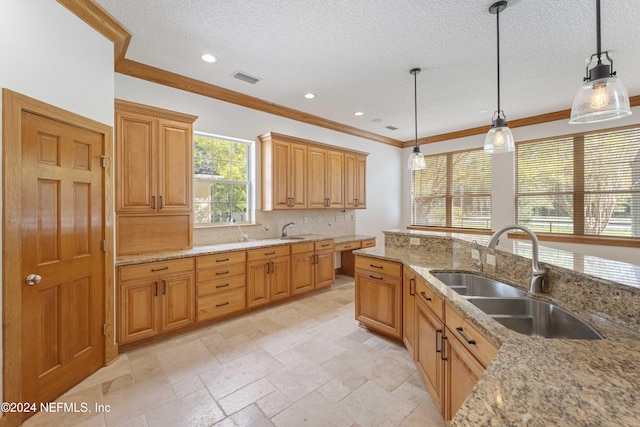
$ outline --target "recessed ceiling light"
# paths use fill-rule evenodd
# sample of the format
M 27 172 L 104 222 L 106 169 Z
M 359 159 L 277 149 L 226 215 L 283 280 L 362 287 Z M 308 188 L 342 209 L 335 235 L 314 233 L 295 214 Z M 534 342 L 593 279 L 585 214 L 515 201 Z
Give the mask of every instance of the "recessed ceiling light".
M 209 54 L 203 54 L 201 57 L 202 60 L 206 62 L 212 63 L 216 61 L 216 59 L 213 55 Z
M 383 121 L 381 118 L 374 118 L 372 121 L 372 122 L 377 123 L 379 123 Z
M 360 116 L 364 115 L 364 113 L 360 111 L 356 111 L 358 112 L 354 112 L 355 117 L 356 116 Z
M 316 95 L 312 93 L 307 93 L 303 96 L 308 99 L 312 99 L 316 97 Z

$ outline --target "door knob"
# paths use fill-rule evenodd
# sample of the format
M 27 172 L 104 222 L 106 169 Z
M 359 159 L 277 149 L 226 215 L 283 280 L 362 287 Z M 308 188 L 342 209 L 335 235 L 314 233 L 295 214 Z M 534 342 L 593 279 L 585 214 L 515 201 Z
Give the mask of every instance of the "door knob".
M 27 276 L 26 280 L 25 280 L 27 285 L 32 286 L 40 283 L 42 279 L 42 278 L 40 275 L 36 274 L 31 274 Z

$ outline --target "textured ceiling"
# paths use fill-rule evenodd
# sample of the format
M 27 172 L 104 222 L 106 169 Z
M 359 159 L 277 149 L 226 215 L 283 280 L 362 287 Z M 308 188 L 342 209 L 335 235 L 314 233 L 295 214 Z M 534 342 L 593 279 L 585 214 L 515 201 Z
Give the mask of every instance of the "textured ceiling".
M 493 0 L 244 0 L 96 0 L 99 4 L 126 27 L 133 34 L 126 58 L 382 135 L 405 141 L 414 138 L 413 77 L 408 70 L 420 66 L 423 72 L 418 75 L 418 135 L 422 137 L 490 124 L 496 105 L 496 18 L 487 11 Z M 586 58 L 596 51 L 595 20 L 595 0 L 510 0 L 508 8 L 500 14 L 502 108 L 510 120 L 569 108 L 585 73 Z M 640 95 L 640 0 L 602 0 L 602 50 L 612 50 L 615 68 L 631 96 Z M 232 78 L 237 70 L 263 79 L 254 86 Z M 209 65 L 199 58 L 204 53 L 212 53 L 218 61 Z M 307 91 L 318 95 L 312 101 L 302 97 Z M 354 117 L 354 111 L 364 111 L 364 116 Z M 386 130 L 389 125 L 397 127 L 396 131 Z

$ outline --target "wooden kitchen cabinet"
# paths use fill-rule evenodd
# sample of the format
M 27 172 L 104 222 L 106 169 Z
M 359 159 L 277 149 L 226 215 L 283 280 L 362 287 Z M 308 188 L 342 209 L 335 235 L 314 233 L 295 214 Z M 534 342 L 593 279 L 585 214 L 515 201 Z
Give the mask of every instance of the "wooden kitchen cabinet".
M 193 258 L 185 259 L 118 267 L 118 308 L 119 344 L 127 344 L 190 325 L 195 321 L 194 308 L 194 267 Z
M 335 282 L 335 258 L 334 254 L 335 250 L 335 245 L 333 239 L 327 239 L 325 240 L 317 241 L 314 243 L 315 255 L 315 288 L 317 289 L 329 287 Z
M 344 186 L 345 192 L 344 201 L 346 209 L 366 209 L 366 157 L 361 155 L 345 154 L 344 158 L 345 182 Z
M 291 268 L 290 245 L 268 248 L 251 250 L 247 251 L 247 304 L 250 308 L 262 305 L 277 300 L 288 297 L 291 293 Z
M 246 310 L 246 251 L 236 251 L 196 257 L 196 322 L 202 322 Z
M 410 355 L 415 359 L 415 343 L 416 317 L 415 300 L 416 278 L 416 273 L 408 267 L 404 265 L 403 270 L 402 298 L 403 302 L 402 310 L 403 316 L 403 341 Z
M 355 308 L 356 320 L 366 327 L 398 339 L 402 339 L 402 264 L 396 262 L 356 256 L 355 263 Z
M 299 294 L 313 290 L 327 287 L 335 283 L 335 266 L 334 255 L 335 245 L 333 239 L 326 239 L 321 241 L 311 242 L 302 242 L 291 245 L 291 276 L 292 294 Z
M 115 140 L 115 194 L 118 236 L 116 249 L 118 255 L 190 248 L 192 244 L 192 187 L 193 180 L 192 163 L 192 123 L 198 117 L 116 99 Z M 171 239 L 167 238 L 160 230 L 166 230 L 171 233 Z
M 309 147 L 308 154 L 307 171 L 308 193 L 308 202 L 307 207 L 311 209 L 334 208 L 344 208 L 344 153 L 333 151 L 315 147 Z
M 297 209 L 345 209 L 347 193 L 354 197 L 352 204 L 358 204 L 359 209 L 366 207 L 364 191 L 366 184 L 364 180 L 366 173 L 366 153 L 342 148 L 322 143 L 270 132 L 259 136 L 262 147 L 262 210 Z M 354 156 L 353 171 L 350 182 L 354 186 L 346 192 L 347 178 L 347 167 L 345 160 L 347 155 Z

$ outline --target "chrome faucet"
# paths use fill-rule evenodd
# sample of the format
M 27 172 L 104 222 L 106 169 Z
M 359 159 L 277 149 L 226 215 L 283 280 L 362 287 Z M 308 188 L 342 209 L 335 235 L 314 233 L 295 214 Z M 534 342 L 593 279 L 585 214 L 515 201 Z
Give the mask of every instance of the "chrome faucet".
M 501 235 L 505 232 L 512 229 L 517 229 L 523 231 L 530 237 L 532 244 L 532 269 L 529 292 L 532 293 L 542 293 L 543 284 L 546 277 L 547 271 L 539 265 L 539 244 L 537 236 L 527 227 L 519 225 L 508 225 L 495 232 L 491 237 L 487 245 L 488 249 L 495 249 Z
M 287 237 L 289 228 L 293 227 L 295 224 L 295 222 L 291 222 L 286 224 L 285 224 L 282 229 L 282 234 L 281 236 L 282 238 Z

